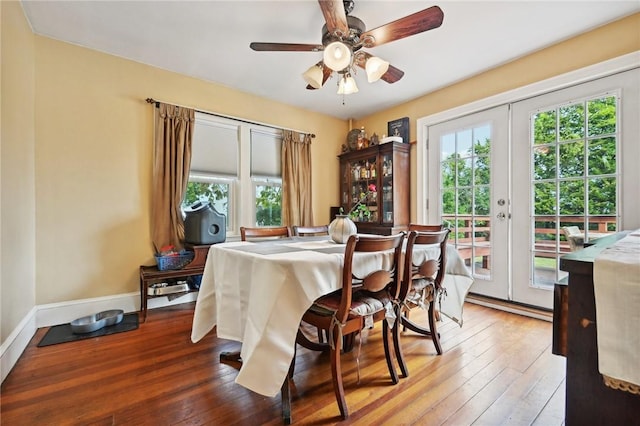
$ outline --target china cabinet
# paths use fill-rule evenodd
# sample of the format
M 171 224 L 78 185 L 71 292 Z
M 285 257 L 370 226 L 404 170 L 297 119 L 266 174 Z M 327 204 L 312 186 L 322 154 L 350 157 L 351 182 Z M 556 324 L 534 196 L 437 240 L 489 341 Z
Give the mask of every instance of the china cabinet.
M 368 233 L 384 235 L 390 235 L 407 229 L 410 217 L 409 184 L 410 180 L 409 169 L 409 159 L 410 145 L 405 143 L 390 142 L 350 152 L 344 153 L 339 156 L 340 162 L 340 204 L 345 213 L 352 212 L 351 216 L 357 227 L 359 233 Z

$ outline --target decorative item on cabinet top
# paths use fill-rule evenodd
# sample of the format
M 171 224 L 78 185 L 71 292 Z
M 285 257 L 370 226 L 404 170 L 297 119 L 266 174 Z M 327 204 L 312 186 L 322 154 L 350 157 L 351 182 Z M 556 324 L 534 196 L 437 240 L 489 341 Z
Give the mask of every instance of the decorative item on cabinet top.
M 388 133 L 389 137 L 398 137 L 403 138 L 401 142 L 405 143 L 409 143 L 409 117 L 405 117 L 394 120 L 388 122 Z M 392 140 L 397 141 L 397 138 Z
M 346 144 L 343 143 L 341 153 L 355 151 L 367 148 L 374 145 L 377 145 L 379 140 L 378 136 L 374 133 L 370 140 L 363 126 L 359 129 L 353 129 L 348 132 L 346 140 Z

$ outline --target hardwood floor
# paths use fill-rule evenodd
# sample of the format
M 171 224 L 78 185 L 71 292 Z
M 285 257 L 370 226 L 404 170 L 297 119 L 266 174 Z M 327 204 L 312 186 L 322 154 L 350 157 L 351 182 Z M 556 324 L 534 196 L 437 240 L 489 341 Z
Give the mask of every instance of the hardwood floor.
M 186 304 L 149 311 L 148 318 L 137 330 L 98 338 L 40 348 L 35 347 L 47 330 L 39 329 L 1 388 L 0 424 L 4 425 L 231 425 L 282 424 L 280 397 L 267 398 L 235 384 L 236 370 L 219 362 L 219 352 L 239 349 L 238 343 L 216 338 L 214 332 L 195 345 L 189 340 L 194 305 Z M 565 359 L 551 354 L 552 323 L 466 303 L 463 328 L 448 320 L 439 323 L 444 354 L 437 357 L 432 341 L 410 332 L 403 333 L 403 347 L 410 374 L 395 386 L 391 385 L 381 344 L 362 343 L 360 357 L 360 384 L 357 383 L 356 346 L 353 352 L 342 356 L 346 397 L 351 416 L 342 424 L 435 425 L 562 425 L 564 416 Z M 293 424 L 320 425 L 339 423 L 338 410 L 331 383 L 330 368 L 327 355 L 298 348 L 292 395 Z M 378 326 L 363 337 L 368 342 L 381 338 Z M 414 309 L 411 318 L 419 318 L 422 312 Z

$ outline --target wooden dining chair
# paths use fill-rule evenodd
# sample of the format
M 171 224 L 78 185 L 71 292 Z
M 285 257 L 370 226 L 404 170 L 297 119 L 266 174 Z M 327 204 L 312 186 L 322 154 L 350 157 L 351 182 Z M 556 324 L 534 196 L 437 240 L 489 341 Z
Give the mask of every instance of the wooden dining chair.
M 400 305 L 397 298 L 401 291 L 402 280 L 398 271 L 401 264 L 402 247 L 405 233 L 388 236 L 351 235 L 346 244 L 341 289 L 317 299 L 303 316 L 302 321 L 325 331 L 329 337 L 329 348 L 333 385 L 336 398 L 342 418 L 347 419 L 349 414 L 345 398 L 340 359 L 342 336 L 353 333 L 359 333 L 369 322 L 370 317 L 373 323 L 382 321 L 383 342 L 388 369 L 393 384 L 398 383 L 399 379 L 393 360 L 393 355 L 402 354 L 399 347 L 400 337 L 399 329 Z M 390 257 L 390 261 L 363 276 L 359 276 L 354 270 L 354 258 L 361 253 L 378 254 L 387 253 Z M 396 314 L 392 328 L 386 320 L 386 311 L 390 307 Z M 404 365 L 404 360 L 396 360 L 400 365 Z M 395 346 L 392 352 L 390 345 Z M 298 340 L 303 346 L 308 346 Z
M 293 225 L 293 236 L 309 236 L 328 235 L 328 225 L 308 226 L 303 226 Z
M 291 237 L 291 229 L 287 226 L 282 226 L 280 227 L 240 227 L 241 239 L 243 241 L 247 241 L 265 239 L 271 239 L 284 238 Z
M 440 231 L 446 229 L 445 225 L 443 224 L 418 224 L 412 223 L 408 225 L 408 231 L 416 231 L 420 232 L 429 231 Z
M 438 231 L 446 229 L 446 226 L 443 224 L 418 224 L 412 223 L 408 225 L 408 232 L 413 231 L 425 232 L 426 231 Z M 440 321 L 440 311 L 436 308 L 435 312 L 435 316 L 436 320 Z
M 400 290 L 408 292 L 399 294 L 399 299 L 404 300 L 401 321 L 403 326 L 420 334 L 431 337 L 438 355 L 442 354 L 442 348 L 437 330 L 436 305 L 443 293 L 442 281 L 445 275 L 446 261 L 446 251 L 447 241 L 450 230 L 446 228 L 441 230 L 423 231 L 410 230 L 407 239 L 403 270 L 404 274 L 403 281 L 407 284 L 402 286 Z M 428 312 L 429 329 L 417 324 L 409 319 L 410 310 L 417 307 L 426 308 Z M 438 248 L 436 256 L 425 258 L 419 261 L 414 261 L 414 250 L 416 245 L 434 245 Z M 407 367 L 401 366 L 401 370 Z

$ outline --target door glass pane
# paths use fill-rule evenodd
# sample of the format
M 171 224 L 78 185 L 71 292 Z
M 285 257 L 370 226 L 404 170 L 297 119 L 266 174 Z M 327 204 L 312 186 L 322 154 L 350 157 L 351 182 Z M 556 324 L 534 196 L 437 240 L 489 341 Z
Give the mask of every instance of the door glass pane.
M 556 210 L 556 182 L 543 182 L 534 184 L 534 214 L 539 215 L 546 215 L 555 214 Z
M 533 210 L 532 222 L 533 244 L 530 249 L 532 274 L 533 278 L 531 285 L 543 287 L 552 285 L 567 274 L 559 271 L 559 255 L 581 248 L 585 242 L 617 230 L 618 205 L 617 198 L 617 118 L 618 98 L 614 96 L 604 96 L 546 109 L 531 115 L 532 131 L 531 146 Z M 554 140 L 557 134 L 559 142 Z
M 599 175 L 614 174 L 616 171 L 616 161 L 615 138 L 609 137 L 600 139 L 596 139 L 589 142 L 588 147 L 588 175 Z
M 559 138 L 561 141 L 568 140 L 574 140 L 583 138 L 585 134 L 584 105 L 581 103 L 559 108 L 559 129 L 558 127 Z
M 588 109 L 588 119 L 589 136 L 593 136 L 616 133 L 616 123 L 617 125 L 616 114 L 617 105 L 615 96 L 606 97 L 587 101 Z
M 534 114 L 532 118 L 533 128 L 533 145 L 552 143 L 556 142 L 556 110 L 550 110 Z
M 476 127 L 462 129 L 440 136 L 441 201 L 443 222 L 453 229 L 450 237 L 475 277 L 490 277 L 491 255 L 490 223 L 491 183 L 490 157 L 491 153 L 491 126 L 484 123 Z
M 579 141 L 577 142 L 559 144 L 559 167 L 560 177 L 575 177 L 584 175 L 584 141 Z
M 471 188 L 459 188 L 458 193 L 457 205 L 458 205 L 457 211 L 459 215 L 471 215 L 472 211 L 472 200 L 473 192 Z
M 615 215 L 616 209 L 616 178 L 595 178 L 588 181 L 589 188 L 588 192 L 589 196 L 589 214 L 594 215 Z
M 559 181 L 560 195 L 560 215 L 582 215 L 584 211 L 584 180 L 571 180 L 567 181 Z
M 490 166 L 491 168 L 490 157 L 487 155 L 480 155 L 475 158 L 474 167 L 474 181 L 476 185 L 490 185 Z
M 543 145 L 534 147 L 533 153 L 534 159 L 534 180 L 541 180 L 554 178 L 556 174 L 556 157 L 555 146 Z
M 466 159 L 458 160 L 459 167 L 458 165 L 458 186 L 471 186 L 473 183 L 473 174 L 472 176 L 473 170 L 472 161 L 471 157 Z

